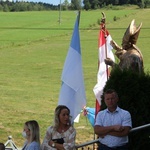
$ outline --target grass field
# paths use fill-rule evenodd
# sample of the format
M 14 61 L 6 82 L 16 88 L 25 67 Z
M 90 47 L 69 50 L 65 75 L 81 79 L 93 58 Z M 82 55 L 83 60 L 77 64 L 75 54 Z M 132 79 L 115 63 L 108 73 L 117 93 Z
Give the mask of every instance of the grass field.
M 43 138 L 47 127 L 52 124 L 54 110 L 57 105 L 61 83 L 61 79 L 60 81 L 63 66 L 70 43 L 73 28 L 76 17 L 76 11 L 67 11 L 61 12 L 61 25 L 58 21 L 59 17 L 59 12 L 53 11 L 47 12 L 18 12 L 8 13 L 0 12 L 0 89 L 0 112 L 1 116 L 0 123 L 0 142 L 6 142 L 9 135 L 12 135 L 14 141 L 18 147 L 21 147 L 24 141 L 21 134 L 24 122 L 28 120 L 34 119 L 39 122 L 41 130 L 41 142 Z M 101 12 L 103 11 L 106 15 L 106 25 L 113 39 L 120 45 L 121 45 L 122 38 L 125 31 L 132 19 L 136 20 L 137 26 L 141 21 L 143 24 L 138 40 L 137 45 L 141 50 L 144 58 L 144 63 L 146 72 L 150 67 L 150 63 L 149 59 L 150 55 L 149 49 L 150 29 L 150 21 L 149 19 L 150 9 L 133 9 L 128 8 L 120 10 L 106 10 L 84 11 L 81 12 L 80 25 L 80 33 L 82 56 L 86 93 L 88 107 L 95 107 L 95 98 L 93 92 L 93 88 L 96 84 L 98 48 L 98 38 L 99 26 L 96 21 L 102 17 Z M 87 119 L 81 115 L 80 122 L 75 124 L 77 131 L 77 138 L 76 142 L 77 144 L 92 140 L 93 140 L 93 130 Z M 115 15 L 118 19 L 117 21 L 112 21 Z

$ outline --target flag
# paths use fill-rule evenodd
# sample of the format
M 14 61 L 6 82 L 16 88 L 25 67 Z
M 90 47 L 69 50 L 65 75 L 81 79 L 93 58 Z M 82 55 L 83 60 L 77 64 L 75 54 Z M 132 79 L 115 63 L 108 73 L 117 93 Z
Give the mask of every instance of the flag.
M 58 105 L 65 105 L 70 109 L 72 118 L 72 123 L 74 120 L 85 106 L 86 106 L 86 99 L 84 83 L 82 65 L 81 53 L 80 44 L 79 25 L 80 15 L 80 11 L 79 14 L 77 16 L 76 21 L 74 26 L 74 30 L 73 32 L 71 41 L 67 56 L 65 61 L 61 79 L 62 81 L 59 98 Z
M 83 110 L 83 115 L 87 117 L 91 125 L 94 127 L 95 119 L 95 108 L 85 107 Z
M 110 42 L 112 39 L 109 33 L 105 28 L 101 28 L 100 32 L 99 33 L 99 39 L 98 43 L 99 49 L 99 54 L 98 59 L 99 57 L 98 64 L 98 68 L 97 79 L 97 83 L 94 88 L 93 90 L 96 98 L 95 114 L 96 116 L 99 110 L 100 110 L 101 102 L 101 96 L 103 92 L 103 89 L 105 85 L 107 80 L 108 80 L 109 70 L 108 71 L 109 66 L 106 65 L 104 61 L 107 58 L 111 58 L 114 62 L 115 60 L 114 55 L 112 51 L 113 48 L 112 47 L 110 44 Z

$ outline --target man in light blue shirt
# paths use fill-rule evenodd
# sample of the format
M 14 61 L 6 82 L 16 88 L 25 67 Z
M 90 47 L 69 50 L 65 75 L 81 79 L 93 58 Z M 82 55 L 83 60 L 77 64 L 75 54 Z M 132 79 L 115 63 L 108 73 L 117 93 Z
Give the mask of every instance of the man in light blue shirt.
M 101 111 L 97 114 L 94 128 L 95 134 L 97 134 L 99 137 L 100 144 L 98 150 L 128 150 L 128 134 L 132 126 L 131 116 L 129 112 L 118 107 L 117 103 L 119 99 L 118 96 L 118 95 L 114 90 L 110 89 L 104 93 L 104 100 L 107 107 L 107 109 Z

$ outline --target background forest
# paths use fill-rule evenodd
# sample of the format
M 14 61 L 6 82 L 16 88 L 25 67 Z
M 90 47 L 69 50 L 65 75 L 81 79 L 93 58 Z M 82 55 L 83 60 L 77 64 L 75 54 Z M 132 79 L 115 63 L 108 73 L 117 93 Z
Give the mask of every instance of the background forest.
M 27 2 L 21 1 L 11 2 L 8 0 L 5 1 L 1 0 L 0 1 L 0 11 L 9 12 L 27 11 L 35 11 L 52 10 L 82 10 L 80 9 L 89 10 L 93 10 L 103 8 L 111 9 L 115 9 L 117 8 L 113 6 L 133 5 L 137 5 L 140 8 L 149 8 L 150 6 L 150 0 L 71 0 L 71 3 L 68 2 L 68 0 L 64 0 L 64 2 L 58 5 L 49 4 L 40 2 Z

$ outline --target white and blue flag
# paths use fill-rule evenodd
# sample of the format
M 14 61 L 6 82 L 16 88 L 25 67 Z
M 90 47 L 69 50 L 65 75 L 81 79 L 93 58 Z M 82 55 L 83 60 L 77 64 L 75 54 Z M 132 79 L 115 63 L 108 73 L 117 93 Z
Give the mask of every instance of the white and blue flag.
M 75 24 L 74 29 L 72 36 L 72 38 L 68 52 L 64 65 L 64 66 L 61 79 L 62 81 L 59 98 L 58 105 L 66 105 L 70 110 L 72 118 L 72 123 L 76 117 L 80 114 L 81 110 L 86 106 L 86 98 L 85 91 L 83 74 L 82 63 L 81 55 L 80 42 L 79 28 L 80 12 L 79 12 L 77 16 Z

